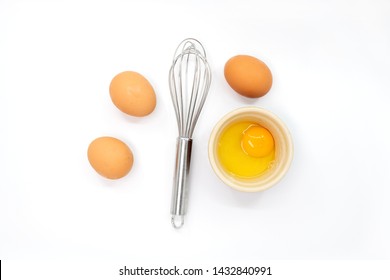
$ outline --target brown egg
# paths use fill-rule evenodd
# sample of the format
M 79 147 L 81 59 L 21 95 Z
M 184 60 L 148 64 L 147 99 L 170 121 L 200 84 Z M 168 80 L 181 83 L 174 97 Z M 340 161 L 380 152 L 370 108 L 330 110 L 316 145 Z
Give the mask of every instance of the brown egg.
M 104 177 L 111 179 L 118 179 L 123 177 L 128 174 L 131 169 L 133 165 L 133 154 L 129 147 L 123 142 L 115 138 L 111 137 L 100 137 L 91 142 L 88 148 L 88 159 L 91 165 L 95 170 L 99 174 Z
M 229 85 L 238 93 L 246 97 L 255 98 L 261 97 L 265 95 L 270 89 L 272 85 L 272 76 L 271 72 L 265 63 L 258 59 L 254 57 L 247 55 L 238 55 L 229 59 L 225 65 L 224 72 L 225 77 Z
M 129 71 L 125 71 L 115 76 L 112 80 L 109 89 L 112 101 L 118 109 L 127 114 L 133 116 L 140 117 L 148 115 L 155 109 L 156 103 L 156 96 L 153 88 L 146 78 L 137 72 Z

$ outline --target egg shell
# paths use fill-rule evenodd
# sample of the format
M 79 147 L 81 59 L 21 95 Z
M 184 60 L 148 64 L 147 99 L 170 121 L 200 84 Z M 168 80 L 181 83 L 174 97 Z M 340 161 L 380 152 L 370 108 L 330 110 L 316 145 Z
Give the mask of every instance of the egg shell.
M 142 117 L 150 114 L 156 108 L 156 97 L 154 89 L 147 79 L 139 73 L 132 71 L 126 71 L 116 75 L 112 80 L 110 84 L 109 90 L 112 101 L 117 108 L 126 114 L 137 117 Z
M 231 88 L 241 95 L 247 97 L 252 98 L 256 98 L 264 96 L 270 89 L 272 85 L 272 75 L 270 70 L 266 64 L 260 60 L 255 57 L 247 55 L 238 55 L 229 59 L 226 63 L 224 68 L 224 72 L 225 78 Z
M 132 168 L 134 159 L 133 154 L 131 150 L 125 143 L 120 140 L 113 137 L 104 136 L 96 139 L 89 144 L 87 155 L 88 155 L 88 159 L 91 165 L 97 173 L 106 178 L 113 179 L 118 179 L 123 177 L 129 173 Z

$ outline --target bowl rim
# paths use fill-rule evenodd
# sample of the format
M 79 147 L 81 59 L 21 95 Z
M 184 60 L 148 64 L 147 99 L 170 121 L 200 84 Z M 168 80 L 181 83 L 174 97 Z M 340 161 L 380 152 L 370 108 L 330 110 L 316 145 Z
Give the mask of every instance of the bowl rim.
M 277 184 L 284 176 L 287 172 L 291 164 L 293 157 L 293 144 L 291 134 L 284 122 L 276 115 L 270 111 L 260 107 L 252 106 L 247 106 L 235 109 L 224 115 L 215 125 L 209 137 L 208 152 L 209 161 L 215 173 L 220 180 L 233 189 L 243 192 L 257 192 L 266 190 Z M 217 136 L 220 132 L 230 120 L 239 118 L 242 115 L 247 115 L 249 114 L 258 114 L 268 120 L 272 121 L 280 130 L 285 143 L 287 152 L 284 157 L 285 159 L 279 169 L 278 173 L 269 180 L 258 185 L 249 187 L 239 183 L 238 180 L 233 180 L 226 176 L 226 172 L 222 171 L 218 165 L 214 149 Z

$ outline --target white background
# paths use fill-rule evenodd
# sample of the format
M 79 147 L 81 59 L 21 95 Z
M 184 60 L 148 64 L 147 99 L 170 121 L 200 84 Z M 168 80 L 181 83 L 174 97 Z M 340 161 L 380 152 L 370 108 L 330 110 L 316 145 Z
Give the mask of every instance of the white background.
M 390 2 L 385 0 L 345 1 L 161 1 L 23 1 L 0 0 L 0 258 L 17 259 L 169 259 L 231 259 L 390 259 L 390 128 L 390 78 Z M 295 151 L 293 163 L 286 177 L 276 186 L 262 193 L 248 194 L 235 191 L 221 183 L 210 167 L 207 155 L 207 144 L 212 128 L 221 117 L 231 110 L 252 104 L 268 109 L 285 121 L 293 136 Z M 173 230 L 169 215 L 177 129 L 168 88 L 168 72 L 176 46 L 186 37 L 198 38 L 206 48 L 213 76 L 210 94 L 195 130 L 191 175 L 191 188 L 188 216 L 183 230 Z M 126 70 L 138 71 L 150 81 L 157 94 L 157 107 L 151 115 L 144 118 L 135 118 L 122 114 L 111 102 L 107 88 L 114 75 Z M 232 55 L 251 54 L 266 62 L 274 75 L 274 86 L 264 98 L 249 100 L 233 93 L 223 77 L 223 65 Z M 88 163 L 86 152 L 90 141 L 104 135 L 114 136 L 126 142 L 134 151 L 135 163 L 130 175 L 112 182 L 97 175 Z

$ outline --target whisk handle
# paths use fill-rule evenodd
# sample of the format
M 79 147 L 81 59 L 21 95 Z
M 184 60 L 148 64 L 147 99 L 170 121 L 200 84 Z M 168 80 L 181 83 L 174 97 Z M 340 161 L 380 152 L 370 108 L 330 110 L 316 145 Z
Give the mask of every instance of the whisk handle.
M 192 139 L 182 137 L 178 137 L 177 142 L 176 161 L 173 187 L 172 196 L 171 207 L 172 223 L 175 228 L 179 228 L 183 225 L 184 221 L 184 215 L 186 214 L 188 197 L 187 177 L 189 172 L 190 166 L 191 155 L 192 145 Z

